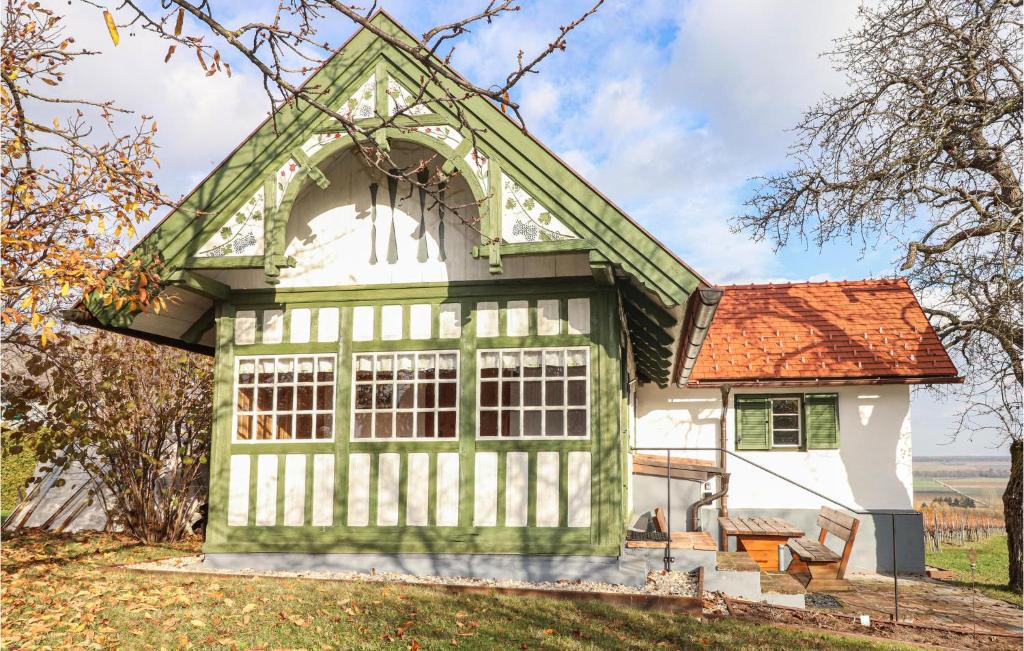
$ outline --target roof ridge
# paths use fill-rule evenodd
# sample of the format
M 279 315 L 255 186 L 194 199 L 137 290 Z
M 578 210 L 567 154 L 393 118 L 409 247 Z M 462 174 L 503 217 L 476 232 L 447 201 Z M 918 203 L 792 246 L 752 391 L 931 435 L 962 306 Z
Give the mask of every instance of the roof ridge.
M 791 281 L 776 283 L 771 282 L 763 283 L 719 284 L 714 287 L 725 290 L 750 289 L 769 289 L 795 287 L 836 287 L 866 285 L 883 286 L 909 286 L 905 278 L 898 277 L 896 278 L 889 278 L 816 281 Z

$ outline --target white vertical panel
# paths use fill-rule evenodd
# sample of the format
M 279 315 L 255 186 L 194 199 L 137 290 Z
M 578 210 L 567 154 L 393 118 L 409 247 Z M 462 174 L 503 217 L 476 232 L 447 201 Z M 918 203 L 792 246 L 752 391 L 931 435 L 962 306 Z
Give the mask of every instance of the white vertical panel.
M 396 453 L 381 453 L 379 459 L 377 493 L 377 526 L 397 526 L 399 518 L 399 487 L 400 455 Z
M 536 514 L 536 527 L 557 527 L 559 523 L 559 453 L 554 451 L 546 451 L 537 453 L 536 493 L 537 497 Z
M 538 330 L 538 335 L 555 335 L 560 334 L 560 301 L 556 299 L 537 300 Z
M 277 487 L 278 475 L 278 456 L 273 454 L 262 454 L 257 456 L 257 476 L 255 524 L 259 526 L 272 526 L 276 524 Z
M 474 526 L 495 526 L 497 518 L 497 462 L 498 456 L 497 452 L 477 452 L 475 458 L 474 522 Z
M 285 478 L 283 512 L 283 525 L 288 526 L 303 526 L 305 517 L 304 509 L 305 501 L 306 454 L 287 454 L 285 458 Z
M 525 336 L 529 335 L 529 305 L 528 301 L 509 301 L 506 306 L 506 332 L 507 336 Z
M 369 522 L 370 457 L 367 453 L 354 453 L 349 455 L 348 516 L 348 526 L 367 526 Z
M 403 305 L 386 305 L 381 307 L 381 340 L 397 340 L 402 338 L 403 320 Z
M 284 324 L 284 310 L 264 310 L 263 316 L 262 343 L 268 344 L 275 343 L 281 343 L 283 340 Z
M 457 526 L 459 521 L 459 504 L 460 496 L 459 453 L 438 453 L 436 473 L 437 489 L 436 522 L 437 526 Z
M 425 453 L 409 453 L 407 457 L 408 468 L 407 475 L 407 502 L 406 525 L 411 526 L 428 526 L 429 500 L 429 455 Z
M 572 451 L 567 454 L 568 527 L 589 527 L 591 523 L 591 453 L 587 451 Z
M 334 307 L 319 308 L 318 315 L 317 338 L 317 342 L 332 342 L 338 340 L 339 328 L 339 308 Z
M 495 337 L 499 335 L 499 326 L 498 303 L 494 302 L 479 302 L 476 307 L 477 337 Z
M 290 330 L 289 341 L 292 343 L 309 343 L 311 334 L 310 332 L 311 324 L 311 310 L 308 308 L 297 308 L 290 311 Z
M 589 298 L 568 299 L 568 330 L 569 334 L 587 334 L 591 332 L 590 302 Z
M 232 455 L 230 463 L 228 507 L 228 526 L 246 526 L 248 522 L 249 497 L 250 455 Z
M 358 306 L 352 309 L 352 340 L 357 341 L 368 341 L 373 339 L 374 323 L 374 306 Z
M 439 338 L 457 338 L 461 337 L 461 304 L 455 303 L 450 304 L 441 304 L 439 311 Z
M 234 324 L 235 343 L 239 345 L 249 345 L 255 343 L 256 325 L 256 320 L 255 311 L 249 310 L 244 310 L 236 313 Z
M 528 520 L 528 472 L 529 454 L 525 452 L 509 452 L 506 456 L 506 485 L 505 489 L 506 509 L 506 515 L 505 526 L 522 527 L 527 526 Z
M 410 339 L 418 340 L 425 339 L 430 339 L 432 335 L 432 305 L 428 304 L 414 304 L 409 306 L 410 311 L 409 316 Z
M 316 454 L 313 458 L 313 492 L 311 522 L 312 526 L 329 526 L 333 525 L 334 495 L 334 454 Z

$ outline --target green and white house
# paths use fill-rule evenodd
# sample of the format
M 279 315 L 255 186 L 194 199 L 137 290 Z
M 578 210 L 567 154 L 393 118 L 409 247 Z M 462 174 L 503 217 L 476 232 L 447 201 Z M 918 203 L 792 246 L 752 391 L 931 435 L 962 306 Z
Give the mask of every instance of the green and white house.
M 684 393 L 721 294 L 566 165 L 484 99 L 468 99 L 461 108 L 476 134 L 461 133 L 450 107 L 431 101 L 407 107 L 424 74 L 417 62 L 362 29 L 307 82 L 323 89 L 322 101 L 369 124 L 404 107 L 405 115 L 376 139 L 401 166 L 428 160 L 448 178 L 444 190 L 448 205 L 465 207 L 452 216 L 408 186 L 374 174 L 354 150 L 356 143 L 313 107 L 290 105 L 252 132 L 135 250 L 163 261 L 168 310 L 137 314 L 89 304 L 89 323 L 216 356 L 215 427 L 211 454 L 206 562 L 214 566 L 333 567 L 526 577 L 583 576 L 628 580 L 620 567 L 626 530 L 644 509 L 631 490 L 631 446 L 645 446 L 638 405 Z M 373 24 L 401 38 L 412 38 L 385 13 L 377 13 Z M 680 445 L 659 421 L 655 438 Z

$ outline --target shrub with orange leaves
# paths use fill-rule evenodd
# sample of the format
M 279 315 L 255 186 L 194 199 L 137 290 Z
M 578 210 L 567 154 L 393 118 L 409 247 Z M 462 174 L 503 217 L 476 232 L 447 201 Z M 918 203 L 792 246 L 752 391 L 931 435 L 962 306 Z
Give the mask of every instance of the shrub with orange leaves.
M 107 304 L 116 302 L 143 309 L 159 303 L 152 290 L 158 281 L 158 260 L 123 257 L 123 241 L 134 238 L 137 224 L 147 220 L 155 207 L 167 203 L 154 179 L 156 124 L 143 115 L 128 133 L 120 133 L 117 124 L 128 112 L 109 102 L 67 97 L 60 90 L 68 63 L 95 53 L 76 48 L 74 37 L 66 33 L 60 16 L 34 2 L 12 0 L 4 9 L 2 30 L 4 46 L 0 60 L 0 105 L 3 109 L 0 157 L 4 186 L 0 232 L 3 260 L 0 276 L 0 315 L 4 340 L 31 331 L 41 335 L 44 345 L 53 335 L 58 313 L 90 292 Z

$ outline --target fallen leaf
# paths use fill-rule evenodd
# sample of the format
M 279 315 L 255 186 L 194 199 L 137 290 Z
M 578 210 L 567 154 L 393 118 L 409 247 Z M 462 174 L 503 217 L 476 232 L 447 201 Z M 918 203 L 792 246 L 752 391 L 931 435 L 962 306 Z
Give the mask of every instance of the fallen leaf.
M 112 15 L 108 10 L 104 10 L 103 14 L 106 25 L 112 41 L 116 47 L 119 43 L 120 37 L 114 20 Z

